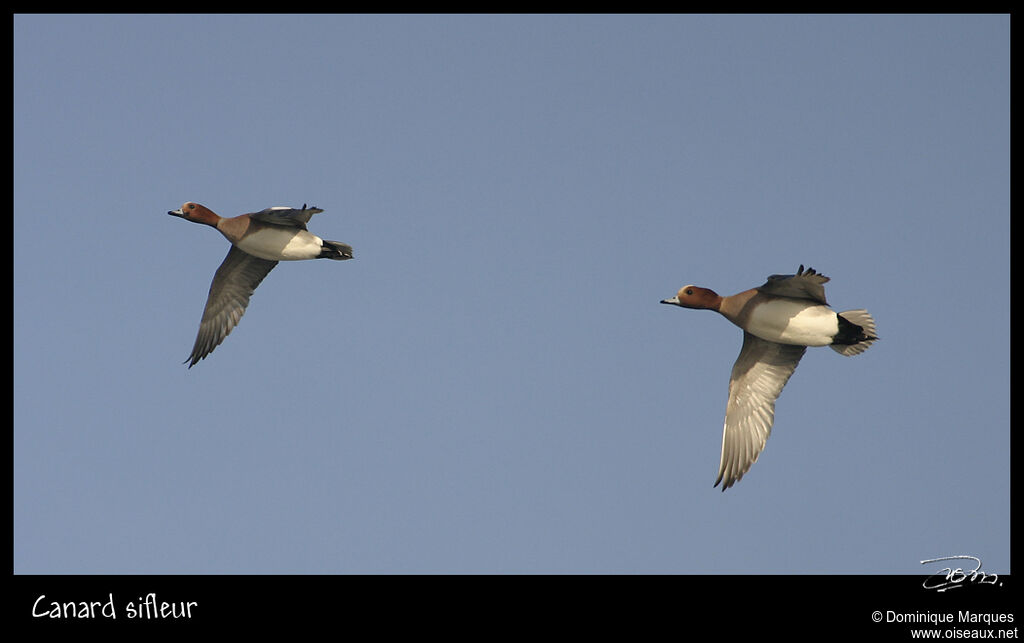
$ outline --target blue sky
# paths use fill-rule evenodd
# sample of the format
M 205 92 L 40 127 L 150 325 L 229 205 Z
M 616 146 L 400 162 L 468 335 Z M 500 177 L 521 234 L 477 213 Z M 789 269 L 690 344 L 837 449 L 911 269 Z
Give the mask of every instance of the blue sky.
M 964 554 L 979 556 L 986 572 L 1009 573 L 1009 16 L 614 16 L 81 16 L 17 15 L 14 19 L 14 566 L 16 573 L 699 573 L 920 574 L 922 559 Z M 741 332 L 716 314 L 658 305 L 690 282 L 730 295 L 807 264 L 832 277 L 826 293 L 836 309 L 868 308 L 883 340 L 855 359 L 811 348 L 782 394 L 767 449 L 744 479 L 724 494 L 715 488 L 729 372 L 741 344 Z M 312 232 L 354 246 L 354 261 L 280 264 L 257 290 L 238 328 L 207 360 L 185 368 L 212 275 L 229 248 L 220 234 L 165 214 L 192 200 L 228 216 L 276 205 L 319 205 Z

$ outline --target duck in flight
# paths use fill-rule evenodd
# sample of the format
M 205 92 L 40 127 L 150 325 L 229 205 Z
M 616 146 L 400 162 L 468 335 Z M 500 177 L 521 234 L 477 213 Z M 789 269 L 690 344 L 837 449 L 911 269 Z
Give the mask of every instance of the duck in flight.
M 177 210 L 168 211 L 168 214 L 216 228 L 232 244 L 226 257 L 214 275 L 196 339 L 188 363 L 190 368 L 211 353 L 231 332 L 244 313 L 254 290 L 278 262 L 324 258 L 336 260 L 347 260 L 353 257 L 352 247 L 344 243 L 324 240 L 308 231 L 306 225 L 312 216 L 324 210 L 315 207 L 296 209 L 288 207 L 274 207 L 225 219 L 199 203 L 187 202 Z
M 807 346 L 828 346 L 845 357 L 865 352 L 878 339 L 874 320 L 864 308 L 835 313 L 827 304 L 823 286 L 829 278 L 801 265 L 795 275 L 771 275 L 763 285 L 731 296 L 722 297 L 710 289 L 691 285 L 682 287 L 676 295 L 660 302 L 681 307 L 716 311 L 743 330 L 742 348 L 731 373 L 719 472 L 715 485 L 723 484 L 722 491 L 737 483 L 756 461 L 764 447 L 773 425 L 775 402 L 803 355 Z

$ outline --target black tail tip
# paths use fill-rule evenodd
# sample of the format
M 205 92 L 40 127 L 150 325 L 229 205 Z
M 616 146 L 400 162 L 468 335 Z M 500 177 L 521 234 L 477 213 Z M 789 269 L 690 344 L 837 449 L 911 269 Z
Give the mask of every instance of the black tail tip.
M 352 248 L 344 244 L 331 242 L 330 244 L 326 243 L 323 246 L 319 258 L 325 258 L 337 260 L 345 260 L 352 259 L 354 256 Z

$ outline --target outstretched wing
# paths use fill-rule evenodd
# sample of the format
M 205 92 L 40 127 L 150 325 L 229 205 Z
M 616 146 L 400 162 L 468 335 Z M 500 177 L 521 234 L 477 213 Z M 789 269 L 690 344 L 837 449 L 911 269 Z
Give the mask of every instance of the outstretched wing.
M 757 290 L 766 294 L 801 299 L 808 299 L 827 305 L 823 284 L 827 283 L 831 279 L 816 272 L 813 268 L 809 268 L 805 271 L 802 264 L 795 275 L 770 275 L 764 285 L 760 286 Z
M 271 207 L 249 215 L 252 218 L 269 224 L 306 229 L 306 224 L 314 214 L 323 212 L 321 208 L 313 207 L 307 208 L 305 203 L 302 208 L 298 209 L 287 207 Z
M 769 342 L 744 331 L 743 345 L 731 373 L 719 474 L 714 486 L 724 481 L 723 491 L 741 479 L 758 458 L 770 434 L 773 423 L 775 402 L 803 355 L 807 347 Z
M 216 272 L 212 282 L 196 340 L 189 361 L 189 369 L 213 351 L 231 332 L 243 315 L 254 290 L 277 263 L 250 255 L 232 245 L 226 257 Z

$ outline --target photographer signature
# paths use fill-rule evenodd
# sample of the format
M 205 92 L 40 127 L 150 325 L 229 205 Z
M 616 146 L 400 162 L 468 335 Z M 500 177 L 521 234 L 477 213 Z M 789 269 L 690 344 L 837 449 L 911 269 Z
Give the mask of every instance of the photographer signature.
M 922 565 L 944 561 L 959 560 L 975 561 L 974 569 L 965 570 L 959 567 L 946 567 L 926 578 L 923 584 L 924 589 L 934 589 L 941 593 L 948 589 L 962 587 L 964 582 L 995 585 L 999 584 L 997 574 L 988 574 L 981 570 L 981 560 L 975 556 L 965 555 L 956 555 L 924 560 L 920 561 Z

